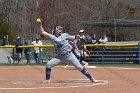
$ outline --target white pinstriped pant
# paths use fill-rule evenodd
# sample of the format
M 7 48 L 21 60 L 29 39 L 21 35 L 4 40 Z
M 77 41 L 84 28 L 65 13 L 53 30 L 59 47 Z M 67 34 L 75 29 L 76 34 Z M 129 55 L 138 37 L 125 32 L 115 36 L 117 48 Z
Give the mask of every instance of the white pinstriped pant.
M 83 69 L 83 66 L 81 65 L 79 61 L 73 53 L 71 51 L 71 53 L 65 56 L 58 56 L 54 58 L 52 58 L 48 63 L 47 61 L 46 67 L 50 67 L 48 68 L 58 65 L 60 63 L 68 62 L 74 66 L 74 67 L 80 71 L 84 70 Z

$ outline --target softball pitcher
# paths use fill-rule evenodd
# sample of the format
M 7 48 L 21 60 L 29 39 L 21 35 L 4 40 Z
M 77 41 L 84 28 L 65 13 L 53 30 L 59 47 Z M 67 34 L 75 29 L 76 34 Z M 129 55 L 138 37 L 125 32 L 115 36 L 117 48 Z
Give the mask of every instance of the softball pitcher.
M 46 78 L 45 82 L 50 82 L 49 79 L 50 81 L 51 69 L 52 67 L 57 65 L 62 62 L 70 62 L 74 67 L 80 71 L 86 76 L 88 77 L 91 82 L 96 82 L 96 81 L 88 72 L 80 63 L 76 57 L 72 52 L 71 50 L 71 46 L 69 45 L 68 40 L 73 39 L 75 39 L 75 36 L 72 36 L 66 33 L 62 33 L 63 29 L 61 26 L 57 25 L 54 28 L 52 34 L 49 33 L 45 31 L 42 25 L 41 19 L 40 21 L 37 21 L 37 22 L 39 25 L 41 35 L 45 37 L 49 37 L 52 42 L 54 45 L 57 51 L 57 55 L 54 59 L 53 57 L 48 63 L 47 61 L 46 68 Z

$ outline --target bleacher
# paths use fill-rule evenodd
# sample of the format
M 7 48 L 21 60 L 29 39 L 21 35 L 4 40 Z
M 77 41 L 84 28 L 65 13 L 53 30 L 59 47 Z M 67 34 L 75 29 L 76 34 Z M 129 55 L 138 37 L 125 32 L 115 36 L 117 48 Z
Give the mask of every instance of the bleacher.
M 90 56 L 85 58 L 85 62 L 86 61 L 91 64 L 140 64 L 140 60 L 139 62 L 140 56 L 140 44 L 137 40 L 137 42 L 108 42 L 108 44 L 103 44 L 106 46 L 99 46 L 101 47 L 105 47 L 105 48 L 104 52 L 103 50 L 97 51 L 99 50 L 95 51 L 91 51 L 91 55 Z M 47 62 L 56 55 L 55 51 L 53 47 L 54 46 L 48 45 L 42 46 L 43 48 L 43 52 L 42 63 L 46 63 Z M 0 48 L 9 48 L 13 49 L 16 47 L 14 46 L 0 46 Z M 34 46 L 27 46 L 31 48 L 36 47 Z M 34 62 L 33 56 L 32 54 L 31 60 L 33 60 Z M 21 47 L 26 47 L 24 46 L 18 46 Z M 98 46 L 97 44 L 96 46 Z M 2 60 L 1 62 L 3 62 Z
M 139 51 L 138 46 L 134 46 L 136 47 L 132 46 L 133 47 L 128 46 L 129 47 L 125 46 L 127 47 L 105 47 L 105 50 L 103 50 L 91 51 L 91 55 L 90 56 L 85 58 L 85 62 L 86 61 L 91 64 L 111 64 L 109 63 L 114 64 L 133 64 L 131 63 L 138 64 L 139 62 Z M 110 42 L 107 44 L 130 44 L 137 43 L 139 42 Z

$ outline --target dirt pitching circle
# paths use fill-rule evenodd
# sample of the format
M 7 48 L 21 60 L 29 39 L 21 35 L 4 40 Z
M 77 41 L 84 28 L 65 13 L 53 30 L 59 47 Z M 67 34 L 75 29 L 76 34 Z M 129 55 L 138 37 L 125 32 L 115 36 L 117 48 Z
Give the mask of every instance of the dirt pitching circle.
M 107 84 L 110 82 L 102 80 L 99 80 L 104 82 L 100 83 L 92 83 L 87 79 L 68 79 L 62 80 L 58 79 L 54 79 L 53 81 L 52 79 L 50 83 L 39 83 L 44 80 L 2 80 L 4 81 L 2 85 L 4 85 L 0 87 L 0 90 L 4 89 L 11 90 L 20 90 L 24 89 L 25 90 L 36 89 L 40 89 L 55 88 L 69 88 L 84 87 L 92 86 L 101 85 Z

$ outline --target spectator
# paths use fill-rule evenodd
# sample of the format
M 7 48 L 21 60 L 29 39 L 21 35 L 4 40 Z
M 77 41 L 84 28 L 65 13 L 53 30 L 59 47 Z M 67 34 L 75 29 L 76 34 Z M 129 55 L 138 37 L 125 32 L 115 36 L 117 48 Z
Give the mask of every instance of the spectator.
M 96 44 L 100 41 L 99 40 L 96 35 L 97 34 L 93 34 L 92 37 L 92 44 Z
M 37 64 L 40 63 L 41 63 L 42 53 L 42 48 L 36 47 L 34 47 L 34 51 L 35 49 L 34 53 L 34 57 L 35 61 Z M 41 45 L 42 45 L 42 42 L 38 39 L 40 38 L 36 38 L 36 41 L 33 41 L 32 44 L 36 46 Z
M 104 44 L 108 42 L 108 39 L 106 35 L 103 35 L 99 40 L 99 44 Z
M 99 40 L 99 44 L 104 44 L 108 42 L 108 39 L 106 35 L 103 35 Z M 98 50 L 103 51 L 101 50 L 105 51 L 105 47 L 98 47 Z
M 30 62 L 31 49 L 30 48 L 26 48 L 25 47 L 24 52 L 27 62 L 25 63 L 29 64 Z M 29 42 L 27 41 L 25 41 L 25 45 L 28 46 L 29 44 Z
M 97 38 L 96 34 L 92 34 L 92 44 L 98 44 L 99 43 L 99 39 Z M 93 46 L 92 49 L 92 51 L 95 51 L 96 50 L 98 46 Z
M 16 47 L 16 54 L 18 57 L 18 64 L 22 64 L 22 60 L 21 62 L 22 56 L 23 48 L 17 48 L 18 46 L 22 46 L 23 44 L 20 37 L 17 37 L 16 44 L 15 43 Z

